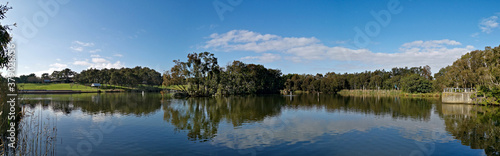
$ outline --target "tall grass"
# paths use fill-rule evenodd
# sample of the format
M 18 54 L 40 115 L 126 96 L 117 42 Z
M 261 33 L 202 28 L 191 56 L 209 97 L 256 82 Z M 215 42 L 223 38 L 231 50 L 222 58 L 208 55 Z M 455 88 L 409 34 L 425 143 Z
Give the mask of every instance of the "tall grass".
M 403 92 L 400 90 L 341 90 L 341 91 L 337 93 L 344 96 L 395 96 L 414 97 L 435 97 L 437 98 L 441 96 L 441 94 L 439 93 L 407 93 Z
M 18 128 L 17 136 L 16 149 L 11 149 L 5 146 L 1 146 L 3 147 L 1 155 L 42 155 L 46 156 L 51 155 L 57 155 L 55 150 L 57 138 L 57 115 L 54 117 L 46 116 L 45 119 L 42 113 L 41 107 L 37 107 L 41 110 L 36 111 L 32 110 L 26 110 L 24 106 L 21 113 L 22 120 L 21 118 Z M 5 139 L 3 144 L 6 144 Z

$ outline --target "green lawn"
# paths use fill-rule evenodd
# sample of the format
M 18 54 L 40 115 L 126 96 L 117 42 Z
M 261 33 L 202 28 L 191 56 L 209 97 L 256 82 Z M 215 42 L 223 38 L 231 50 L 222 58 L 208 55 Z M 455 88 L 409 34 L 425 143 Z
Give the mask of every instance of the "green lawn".
M 91 91 L 96 91 L 100 90 L 103 91 L 117 89 L 128 90 L 149 88 L 169 89 L 176 90 L 180 90 L 180 87 L 176 85 L 168 86 L 167 87 L 163 86 L 160 87 L 156 86 L 147 86 L 141 85 L 137 88 L 128 87 L 122 86 L 108 85 L 104 85 L 99 88 L 92 87 L 79 84 L 74 84 L 64 83 L 54 84 L 24 83 L 22 83 L 17 84 L 17 85 L 20 90 L 70 90 Z M 184 86 L 187 87 L 187 85 Z
M 95 88 L 78 84 L 58 83 L 60 84 L 43 84 L 25 83 L 19 83 L 17 85 L 20 90 L 71 90 L 90 91 L 96 91 L 100 89 L 96 88 Z
M 170 89 L 176 89 L 176 87 L 168 87 L 160 86 L 162 87 L 154 86 L 140 85 L 136 88 L 130 87 L 121 86 L 104 84 L 99 88 L 92 87 L 84 85 L 79 84 L 61 83 L 55 84 L 25 83 L 19 83 L 17 85 L 20 90 L 70 90 L 91 91 L 95 91 L 102 90 L 100 91 L 117 90 L 145 90 Z

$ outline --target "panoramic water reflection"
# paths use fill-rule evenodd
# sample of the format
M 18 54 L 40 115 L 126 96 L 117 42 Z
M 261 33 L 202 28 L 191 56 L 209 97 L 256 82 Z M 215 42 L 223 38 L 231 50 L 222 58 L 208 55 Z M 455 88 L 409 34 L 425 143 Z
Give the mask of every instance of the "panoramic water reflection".
M 439 99 L 421 99 L 390 97 L 346 97 L 330 95 L 302 94 L 292 96 L 272 95 L 259 95 L 177 99 L 163 98 L 158 94 L 147 94 L 119 93 L 117 94 L 78 94 L 56 95 L 23 95 L 22 102 L 29 111 L 38 112 L 43 116 L 57 118 L 58 140 L 56 150 L 58 155 L 65 155 L 72 152 L 79 154 L 104 155 L 233 155 L 276 154 L 299 155 L 311 154 L 328 155 L 452 155 L 480 155 L 484 154 L 493 155 L 498 154 L 498 108 L 467 105 L 459 105 L 441 104 Z M 108 133 L 102 127 L 113 127 Z M 94 134 L 91 133 L 101 132 L 102 136 Z M 97 138 L 98 143 L 91 143 Z

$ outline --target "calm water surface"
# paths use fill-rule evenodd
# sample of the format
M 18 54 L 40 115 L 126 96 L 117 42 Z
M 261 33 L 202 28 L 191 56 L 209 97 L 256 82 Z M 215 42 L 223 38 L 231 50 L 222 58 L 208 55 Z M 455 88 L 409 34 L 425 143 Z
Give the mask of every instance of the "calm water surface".
M 497 155 L 500 148 L 499 138 L 500 134 L 499 122 L 500 116 L 496 108 L 453 104 L 442 104 L 437 100 L 427 99 L 347 97 L 328 95 L 307 95 L 287 96 L 277 95 L 255 96 L 238 96 L 215 98 L 162 99 L 159 94 L 144 94 L 121 93 L 119 94 L 77 94 L 55 95 L 22 95 L 22 102 L 27 110 L 38 116 L 43 120 L 56 119 L 54 124 L 57 128 L 57 140 L 54 147 L 57 155 L 214 155 Z

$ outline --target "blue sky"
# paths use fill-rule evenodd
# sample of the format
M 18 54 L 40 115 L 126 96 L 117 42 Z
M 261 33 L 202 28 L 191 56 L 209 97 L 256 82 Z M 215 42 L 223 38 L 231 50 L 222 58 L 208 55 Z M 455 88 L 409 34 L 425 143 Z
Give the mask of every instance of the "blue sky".
M 9 5 L 13 7 L 2 24 L 18 23 L 12 32 L 18 53 L 18 75 L 33 73 L 38 74 L 69 68 L 79 72 L 88 68 L 113 68 L 143 66 L 153 68 L 160 72 L 168 71 L 173 65 L 172 60 L 177 59 L 186 60 L 187 53 L 208 51 L 214 53 L 218 59 L 222 67 L 236 59 L 244 62 L 262 64 L 267 67 L 281 69 L 283 73 L 306 73 L 311 74 L 331 72 L 361 72 L 366 70 L 385 69 L 396 67 L 430 65 L 434 72 L 451 63 L 467 52 L 489 46 L 495 47 L 500 45 L 500 18 L 500 1 L 464 1 L 408 0 L 353 1 L 302 1 L 226 0 L 170 1 L 92 0 L 87 1 L 67 0 L 39 0 L 35 2 L 29 1 L 9 1 Z

